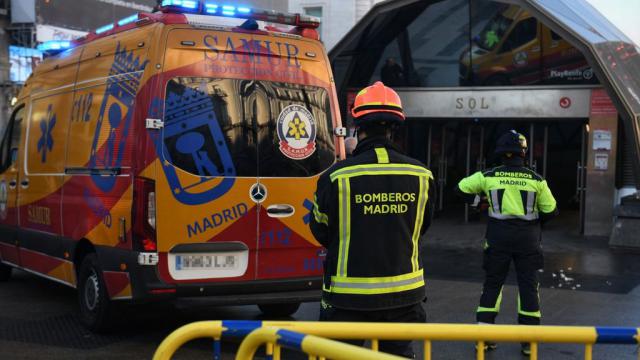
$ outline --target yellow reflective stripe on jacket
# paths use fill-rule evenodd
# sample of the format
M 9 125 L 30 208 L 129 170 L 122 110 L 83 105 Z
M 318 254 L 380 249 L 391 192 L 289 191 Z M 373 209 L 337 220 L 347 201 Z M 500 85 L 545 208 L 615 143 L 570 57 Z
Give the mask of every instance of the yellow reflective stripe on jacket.
M 431 172 L 425 168 L 418 166 L 406 164 L 393 164 L 393 163 L 381 165 L 376 163 L 376 164 L 355 165 L 339 169 L 331 174 L 330 178 L 332 182 L 339 178 L 345 178 L 366 175 L 404 175 L 425 176 L 432 178 Z
M 520 177 L 504 176 L 490 176 L 491 172 L 483 173 L 477 172 L 459 182 L 460 191 L 470 194 L 485 193 L 489 200 L 489 216 L 496 219 L 505 220 L 513 219 L 530 220 L 538 220 L 540 212 L 547 213 L 552 212 L 556 207 L 556 201 L 551 193 L 545 180 L 538 178 L 534 175 Z
M 349 178 L 341 178 L 338 184 L 339 196 L 338 195 L 339 201 L 339 250 L 338 257 L 337 274 L 340 276 L 347 276 L 347 271 L 348 257 L 350 238 L 350 221 L 351 217 L 350 190 Z
M 382 294 L 406 291 L 418 288 L 424 286 L 424 280 L 423 269 L 410 273 L 401 275 L 384 277 L 350 277 L 332 276 L 331 281 L 330 292 L 334 293 L 351 294 L 362 294 L 366 295 L 375 294 Z
M 314 196 L 313 209 L 313 214 L 316 221 L 316 222 L 327 225 L 328 227 L 328 216 L 320 211 L 319 208 L 317 201 L 317 196 Z
M 412 261 L 412 267 L 413 271 L 417 271 L 419 268 L 419 245 L 420 231 L 422 227 L 424 217 L 425 209 L 428 198 L 425 194 L 427 194 L 428 181 L 426 177 L 421 176 L 419 182 L 419 190 L 418 203 L 416 215 L 416 220 L 414 224 L 414 228 L 412 238 L 413 249 L 411 261 Z
M 375 150 L 377 158 L 378 163 L 383 164 L 388 164 L 389 162 L 389 156 L 387 150 L 384 148 L 375 148 Z

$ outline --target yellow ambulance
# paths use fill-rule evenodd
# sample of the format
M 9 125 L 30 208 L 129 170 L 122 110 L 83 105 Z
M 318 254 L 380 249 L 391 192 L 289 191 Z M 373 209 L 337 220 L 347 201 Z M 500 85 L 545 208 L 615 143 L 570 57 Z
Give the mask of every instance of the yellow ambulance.
M 460 58 L 460 85 L 486 85 L 490 86 L 546 84 L 585 84 L 597 83 L 597 78 L 580 51 L 543 24 L 525 10 L 515 5 L 506 5 L 485 25 L 479 35 L 475 36 L 471 48 L 463 52 Z
M 88 328 L 98 331 L 109 327 L 117 302 L 141 302 L 196 296 L 210 296 L 213 304 L 257 304 L 266 314 L 281 316 L 294 313 L 301 302 L 319 300 L 324 252 L 308 228 L 317 177 L 344 154 L 341 122 L 334 83 L 326 53 L 316 30 L 320 21 L 311 17 L 221 4 L 215 1 L 164 0 L 157 12 L 136 14 L 98 29 L 78 41 L 43 43 L 40 48 L 50 56 L 34 70 L 21 92 L 0 145 L 0 280 L 8 280 L 14 267 L 77 288 L 81 319 Z

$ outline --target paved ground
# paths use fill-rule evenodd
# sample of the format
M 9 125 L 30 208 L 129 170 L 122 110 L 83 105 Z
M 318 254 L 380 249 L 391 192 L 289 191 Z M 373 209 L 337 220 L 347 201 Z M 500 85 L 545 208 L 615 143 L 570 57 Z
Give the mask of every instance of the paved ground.
M 0 284 L 0 359 L 149 359 L 159 342 L 176 327 L 197 320 L 234 319 L 260 319 L 260 314 L 256 307 L 210 307 L 205 299 L 192 299 L 182 300 L 170 306 L 134 308 L 123 315 L 123 324 L 118 331 L 108 336 L 94 335 L 83 329 L 74 316 L 76 291 L 23 272 L 16 272 L 13 281 Z M 606 245 L 606 239 L 584 239 L 558 224 L 545 233 L 546 264 L 542 277 L 541 297 L 544 324 L 623 326 L 640 326 L 640 255 L 611 251 Z M 474 312 L 481 289 L 480 246 L 483 230 L 481 222 L 464 226 L 453 221 L 439 220 L 428 234 L 425 260 L 428 282 L 427 314 L 429 322 L 470 323 L 474 321 Z M 449 343 L 435 343 L 434 348 L 434 359 L 475 359 L 472 344 Z M 542 345 L 540 359 L 577 359 L 582 357 L 582 347 L 569 345 Z M 596 346 L 595 359 L 637 359 L 637 349 L 632 346 Z M 207 341 L 195 341 L 179 351 L 177 358 L 200 359 L 211 358 L 211 344 Z M 516 310 L 516 287 L 507 285 L 499 323 L 514 323 Z M 499 350 L 487 355 L 487 359 L 519 359 L 518 346 L 513 344 L 500 344 Z M 297 320 L 313 320 L 317 318 L 318 303 L 303 304 L 293 318 Z M 225 343 L 223 349 L 229 359 L 236 345 Z M 515 277 L 510 277 L 507 284 L 515 284 Z M 285 358 L 302 358 L 292 355 Z

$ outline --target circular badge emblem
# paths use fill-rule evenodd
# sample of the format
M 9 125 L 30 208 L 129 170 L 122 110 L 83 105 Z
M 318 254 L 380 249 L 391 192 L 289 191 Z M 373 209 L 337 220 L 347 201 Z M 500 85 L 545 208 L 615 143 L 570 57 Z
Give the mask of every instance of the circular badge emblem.
M 283 109 L 278 118 L 277 125 L 278 135 L 280 142 L 280 151 L 286 156 L 295 160 L 305 159 L 314 153 L 316 149 L 316 124 L 313 115 L 305 107 L 298 105 L 289 105 Z
M 570 107 L 571 105 L 571 99 L 567 97 L 562 97 L 559 102 L 560 107 L 564 108 L 565 109 Z
M 251 186 L 249 193 L 252 200 L 257 203 L 261 203 L 262 202 L 266 199 L 267 195 L 267 191 L 266 187 L 259 183 L 256 183 Z
M 8 195 L 6 182 L 4 180 L 0 182 L 0 217 L 2 220 L 6 219 L 7 213 L 7 209 Z
M 517 53 L 516 53 L 513 59 L 514 65 L 519 66 L 523 66 L 527 64 L 528 62 L 528 55 L 526 52 L 522 51 Z
M 588 68 L 583 71 L 582 75 L 585 80 L 590 80 L 592 79 L 594 75 L 593 70 L 592 68 Z

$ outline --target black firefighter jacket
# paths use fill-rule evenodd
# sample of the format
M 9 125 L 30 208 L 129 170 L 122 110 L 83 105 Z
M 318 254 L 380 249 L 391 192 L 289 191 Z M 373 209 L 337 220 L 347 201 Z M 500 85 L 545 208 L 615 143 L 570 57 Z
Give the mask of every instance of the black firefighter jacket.
M 421 237 L 430 225 L 432 212 L 430 196 L 433 192 L 433 177 L 430 171 L 418 161 L 402 154 L 385 138 L 376 137 L 363 140 L 354 151 L 354 156 L 334 165 L 319 178 L 310 227 L 317 240 L 328 249 L 324 265 L 323 300 L 336 308 L 359 310 L 380 310 L 409 306 L 425 299 L 425 285 L 422 261 L 420 254 Z

